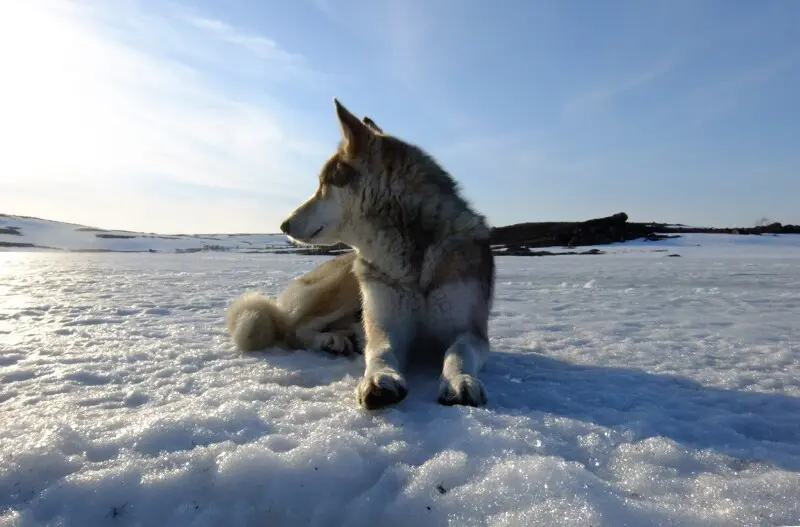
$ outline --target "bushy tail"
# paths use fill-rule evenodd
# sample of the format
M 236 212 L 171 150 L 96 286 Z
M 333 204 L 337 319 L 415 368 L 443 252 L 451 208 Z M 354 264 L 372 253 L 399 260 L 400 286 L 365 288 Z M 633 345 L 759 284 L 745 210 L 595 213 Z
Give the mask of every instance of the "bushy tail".
M 226 315 L 227 328 L 236 347 L 242 351 L 251 351 L 262 350 L 276 344 L 283 332 L 284 313 L 271 299 L 256 291 L 249 291 L 236 298 L 229 306 Z

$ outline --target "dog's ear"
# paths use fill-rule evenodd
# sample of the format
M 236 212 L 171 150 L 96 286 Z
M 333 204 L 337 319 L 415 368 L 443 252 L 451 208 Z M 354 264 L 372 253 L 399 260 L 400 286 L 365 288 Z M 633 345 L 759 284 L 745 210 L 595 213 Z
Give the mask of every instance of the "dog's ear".
M 362 120 L 363 123 L 369 127 L 375 132 L 379 134 L 383 134 L 384 133 L 382 129 L 368 116 L 364 116 Z
M 370 136 L 374 135 L 370 127 L 362 122 L 345 107 L 340 102 L 337 98 L 333 99 L 344 142 L 344 148 L 348 153 L 356 155 L 365 151 L 369 140 Z

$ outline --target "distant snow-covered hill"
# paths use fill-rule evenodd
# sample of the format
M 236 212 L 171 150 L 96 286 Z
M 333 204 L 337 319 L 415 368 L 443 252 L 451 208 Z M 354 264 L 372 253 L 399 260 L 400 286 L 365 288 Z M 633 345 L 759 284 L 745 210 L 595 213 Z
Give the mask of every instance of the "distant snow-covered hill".
M 30 217 L 0 214 L 0 249 L 16 249 L 113 252 L 187 252 L 210 251 L 255 252 L 274 252 L 294 249 L 284 234 L 235 234 L 169 235 L 102 229 L 76 224 Z

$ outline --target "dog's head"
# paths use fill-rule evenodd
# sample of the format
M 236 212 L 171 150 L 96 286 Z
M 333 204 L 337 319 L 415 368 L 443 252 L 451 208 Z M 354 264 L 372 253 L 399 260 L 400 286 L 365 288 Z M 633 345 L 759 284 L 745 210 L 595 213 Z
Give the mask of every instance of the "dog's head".
M 288 216 L 281 224 L 281 231 L 293 239 L 305 244 L 330 245 L 340 242 L 348 243 L 350 231 L 361 207 L 360 201 L 365 179 L 369 178 L 374 169 L 375 161 L 379 156 L 381 139 L 384 135 L 380 127 L 369 117 L 360 120 L 334 98 L 334 104 L 342 135 L 342 139 L 336 151 L 324 164 L 319 174 L 319 182 L 315 193 Z

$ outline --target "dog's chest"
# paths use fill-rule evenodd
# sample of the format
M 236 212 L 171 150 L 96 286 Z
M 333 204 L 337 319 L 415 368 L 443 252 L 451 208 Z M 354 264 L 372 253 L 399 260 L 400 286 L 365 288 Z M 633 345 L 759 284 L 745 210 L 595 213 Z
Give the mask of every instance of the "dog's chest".
M 444 336 L 464 328 L 470 321 L 475 305 L 474 289 L 461 282 L 454 282 L 442 286 L 420 298 L 422 306 L 420 321 L 429 333 Z
M 371 318 L 389 324 L 402 321 L 411 322 L 423 333 L 439 336 L 447 339 L 450 334 L 460 331 L 467 327 L 480 300 L 473 280 L 455 280 L 437 284 L 433 290 L 421 284 L 418 276 L 402 283 L 392 279 L 374 267 L 359 262 L 356 270 L 359 275 L 364 309 L 372 314 Z

